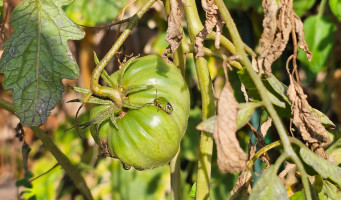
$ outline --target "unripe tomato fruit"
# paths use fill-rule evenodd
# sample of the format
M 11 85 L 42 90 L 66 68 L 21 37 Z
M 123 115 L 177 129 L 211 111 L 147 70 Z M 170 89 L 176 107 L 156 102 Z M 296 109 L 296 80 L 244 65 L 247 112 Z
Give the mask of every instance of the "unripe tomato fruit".
M 142 106 L 137 109 L 126 109 L 123 114 L 116 118 L 118 130 L 109 119 L 103 122 L 99 127 L 99 131 L 97 133 L 95 126 L 91 127 L 91 131 L 94 138 L 97 143 L 107 141 L 108 150 L 112 156 L 121 160 L 125 165 L 132 166 L 137 169 L 147 169 L 161 166 L 168 163 L 177 153 L 181 139 L 186 129 L 188 120 L 190 101 L 188 88 L 179 70 L 174 65 L 164 62 L 160 56 L 152 55 L 136 59 L 127 67 L 121 79 L 121 85 L 120 90 L 123 91 L 128 88 L 150 85 L 154 87 L 145 90 L 141 90 L 127 95 L 127 98 L 131 104 Z M 100 111 L 108 107 L 107 105 L 101 105 L 93 108 L 90 113 L 90 118 L 94 118 Z M 114 83 L 118 84 L 119 70 L 110 77 Z

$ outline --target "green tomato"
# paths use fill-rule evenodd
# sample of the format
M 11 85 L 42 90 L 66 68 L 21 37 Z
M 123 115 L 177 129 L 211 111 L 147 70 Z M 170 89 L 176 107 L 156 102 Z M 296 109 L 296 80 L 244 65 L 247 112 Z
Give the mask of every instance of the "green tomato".
M 121 160 L 125 165 L 132 166 L 137 169 L 147 169 L 161 166 L 168 163 L 175 155 L 179 149 L 180 141 L 186 130 L 187 126 L 189 111 L 189 92 L 186 84 L 179 70 L 173 65 L 165 63 L 161 57 L 153 55 L 139 58 L 133 61 L 126 69 L 121 79 L 121 90 L 123 91 L 128 88 L 152 85 L 153 88 L 138 91 L 131 93 L 126 97 L 131 104 L 143 106 L 141 108 L 128 110 L 124 114 L 116 118 L 118 128 L 117 130 L 109 119 L 103 122 L 99 127 L 99 132 L 92 126 L 91 131 L 97 143 L 103 142 L 107 141 L 107 146 L 111 155 Z M 103 105 L 92 108 L 90 119 L 102 110 L 108 107 Z M 110 76 L 112 81 L 117 84 L 118 82 L 119 71 Z M 155 89 L 157 87 L 157 95 Z

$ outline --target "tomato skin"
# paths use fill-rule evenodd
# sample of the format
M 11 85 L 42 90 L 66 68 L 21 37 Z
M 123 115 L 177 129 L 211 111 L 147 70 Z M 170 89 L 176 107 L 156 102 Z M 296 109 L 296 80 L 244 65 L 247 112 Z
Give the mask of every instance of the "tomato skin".
M 168 114 L 160 110 L 155 106 L 146 106 L 137 110 L 132 110 L 127 113 L 122 120 L 117 121 L 119 129 L 111 129 L 111 133 L 108 137 L 108 141 L 110 152 L 114 153 L 124 163 L 139 169 L 154 168 L 168 163 L 175 155 L 179 147 L 180 141 L 181 139 L 177 125 Z
M 175 66 L 165 63 L 160 56 L 147 56 L 137 59 L 127 68 L 122 78 L 121 91 L 133 86 L 153 85 L 153 88 L 132 93 L 127 96 L 130 103 L 143 106 L 141 108 L 128 110 L 121 119 L 116 118 L 118 129 L 114 127 L 113 123 L 109 119 L 105 121 L 100 125 L 98 134 L 96 131 L 95 126 L 91 127 L 91 132 L 97 143 L 101 141 L 107 141 L 107 145 L 111 155 L 121 160 L 125 165 L 132 166 L 137 169 L 147 169 L 161 166 L 168 163 L 175 155 L 178 151 L 181 139 L 186 130 L 189 111 L 189 92 L 187 86 L 178 69 Z M 160 104 L 171 105 L 173 110 L 170 113 L 153 104 L 155 99 L 163 100 Z M 105 105 L 95 107 L 91 110 L 90 119 L 102 110 L 109 106 Z M 118 84 L 119 71 L 110 76 L 114 83 Z

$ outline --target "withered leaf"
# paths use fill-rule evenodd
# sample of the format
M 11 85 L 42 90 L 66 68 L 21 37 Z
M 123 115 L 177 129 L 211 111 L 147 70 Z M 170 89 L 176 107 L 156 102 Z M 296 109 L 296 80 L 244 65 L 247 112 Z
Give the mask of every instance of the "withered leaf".
M 330 140 L 328 132 L 322 124 L 319 118 L 315 116 L 309 108 L 310 106 L 306 98 L 308 97 L 304 93 L 302 88 L 297 81 L 294 80 L 293 76 L 289 73 L 290 83 L 287 92 L 289 99 L 292 103 L 291 107 L 291 111 L 293 116 L 293 124 L 297 127 L 299 132 L 303 139 L 313 151 L 322 157 L 327 158 L 321 145 L 320 144 L 324 145 L 329 144 Z
M 296 30 L 295 30 L 298 35 L 298 47 L 305 51 L 306 55 L 308 60 L 311 61 L 312 55 L 312 54 L 309 50 L 308 46 L 305 40 L 304 33 L 303 24 L 300 18 L 294 13 L 295 23 Z
M 168 28 L 167 28 L 165 40 L 169 43 L 169 45 L 164 51 L 162 54 L 163 59 L 167 61 L 168 62 L 170 62 L 168 58 L 167 59 L 167 54 L 171 54 L 175 52 L 179 46 L 182 39 L 183 33 L 181 28 L 181 13 L 179 0 L 170 0 L 170 13 L 168 17 Z
M 236 136 L 237 126 L 237 115 L 239 107 L 238 102 L 234 99 L 233 91 L 228 79 L 226 70 L 225 69 L 226 77 L 226 82 L 224 88 L 223 88 L 218 101 L 218 112 L 216 121 L 215 128 L 213 135 L 217 148 L 217 161 L 220 171 L 224 173 L 228 172 L 233 173 L 240 172 L 246 169 L 247 155 L 240 146 L 238 140 Z
M 203 0 L 201 1 L 203 9 L 206 13 L 206 17 L 205 24 L 204 28 L 198 33 L 195 40 L 195 44 L 196 58 L 198 58 L 204 56 L 204 50 L 203 41 L 205 40 L 206 36 L 212 32 L 214 27 L 216 27 L 216 31 L 215 46 L 218 50 L 219 49 L 221 33 L 222 33 L 223 21 L 218 10 L 218 8 L 214 1 L 215 0 Z
M 261 36 L 260 41 L 261 48 L 259 57 L 258 58 L 258 66 L 261 67 L 267 55 L 270 54 L 271 47 L 275 38 L 276 31 L 277 27 L 277 18 L 278 4 L 273 0 L 262 0 L 262 5 L 264 12 L 263 28 L 264 30 Z
M 310 60 L 312 56 L 305 41 L 304 36 L 303 25 L 301 20 L 294 12 L 290 0 L 280 0 L 279 5 L 273 0 L 263 0 L 262 4 L 264 11 L 264 18 L 263 23 L 264 31 L 262 34 L 260 41 L 261 48 L 259 57 L 257 58 L 257 62 L 258 68 L 263 69 L 266 75 L 270 76 L 272 69 L 271 71 L 271 66 L 273 62 L 279 58 L 284 50 L 288 42 L 290 34 L 293 28 L 298 35 L 299 42 L 298 43 L 298 47 L 303 49 L 305 51 L 308 58 Z M 292 14 L 294 17 L 294 24 L 292 24 L 291 18 Z M 280 9 L 279 17 L 277 19 L 277 14 L 279 7 Z

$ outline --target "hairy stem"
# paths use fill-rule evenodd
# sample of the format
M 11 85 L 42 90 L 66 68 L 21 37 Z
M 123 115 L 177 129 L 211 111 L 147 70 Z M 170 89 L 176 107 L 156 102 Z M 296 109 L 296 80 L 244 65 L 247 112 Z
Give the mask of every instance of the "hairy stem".
M 257 152 L 250 160 L 247 165 L 248 165 L 248 168 L 251 169 L 254 163 L 259 157 L 267 152 L 272 149 L 276 147 L 281 145 L 281 142 L 280 141 L 276 141 L 262 148 L 258 151 Z
M 211 170 L 211 162 L 213 146 L 213 138 L 211 134 L 202 131 L 201 135 L 200 146 L 200 153 L 198 165 L 197 185 L 196 198 L 197 200 L 209 199 L 210 184 Z M 199 87 L 201 92 L 202 100 L 202 119 L 204 120 L 215 114 L 216 107 L 215 104 L 212 84 L 208 68 L 206 59 L 202 57 L 195 60 L 195 64 L 198 77 Z M 198 33 L 202 30 L 203 26 L 200 20 L 195 2 L 194 0 L 187 0 L 187 3 L 191 6 L 184 6 L 188 30 L 191 43 L 195 44 L 195 38 Z
M 170 172 L 171 172 L 170 176 L 171 186 L 171 200 L 175 200 L 182 199 L 181 184 L 181 171 L 180 164 L 181 154 L 181 150 L 180 147 L 177 153 L 170 163 Z M 184 53 L 184 44 L 186 40 L 185 36 L 183 35 L 182 41 L 173 56 L 175 66 L 180 69 L 182 75 L 185 79 L 186 61 L 186 57 Z M 168 17 L 170 13 L 170 1 L 168 0 L 164 0 L 163 2 Z M 182 27 L 178 28 L 182 30 L 183 32 Z
M 282 122 L 279 116 L 273 106 L 269 97 L 268 98 L 267 90 L 263 84 L 260 78 L 257 74 L 253 69 L 250 61 L 248 58 L 244 49 L 244 44 L 239 34 L 235 24 L 228 10 L 224 4 L 223 0 L 215 0 L 222 17 L 226 24 L 228 30 L 231 36 L 232 40 L 235 45 L 236 49 L 236 54 L 240 56 L 241 58 L 240 62 L 246 69 L 254 83 L 261 97 L 265 107 L 272 118 L 281 140 L 286 154 L 295 162 L 298 168 L 302 175 L 302 182 L 304 186 L 305 190 L 306 199 L 311 200 L 311 194 L 309 186 L 308 179 L 306 172 L 303 167 L 303 165 L 301 161 L 292 148 L 289 140 L 287 131 Z
M 127 28 L 124 30 L 113 46 L 108 52 L 105 56 L 96 67 L 93 72 L 92 75 L 90 84 L 90 88 L 93 93 L 99 96 L 108 98 L 112 100 L 118 109 L 122 107 L 122 99 L 120 95 L 118 88 L 113 88 L 99 85 L 99 79 L 101 74 L 103 70 L 116 53 L 127 38 L 140 19 L 145 13 L 154 3 L 157 0 L 149 0 L 135 15 L 130 18 Z
M 32 129 L 34 133 L 42 142 L 45 148 L 50 152 L 51 152 L 61 166 L 62 166 L 66 173 L 71 179 L 74 183 L 75 185 L 80 191 L 84 197 L 84 198 L 88 200 L 92 200 L 93 198 L 89 189 L 86 184 L 85 180 L 84 179 L 79 172 L 79 169 L 73 165 L 66 155 L 64 155 L 61 151 L 46 134 L 45 132 L 38 127 L 35 127 L 31 126 L 30 128 Z M 13 114 L 15 114 L 14 104 L 0 98 L 0 107 L 5 109 Z
M 319 5 L 318 15 L 321 16 L 323 15 L 325 8 L 325 6 L 327 2 L 327 0 L 321 0 L 320 7 Z
M 180 147 L 177 153 L 170 163 L 171 181 L 171 200 L 175 200 L 182 199 L 181 186 L 181 178 L 180 159 Z

